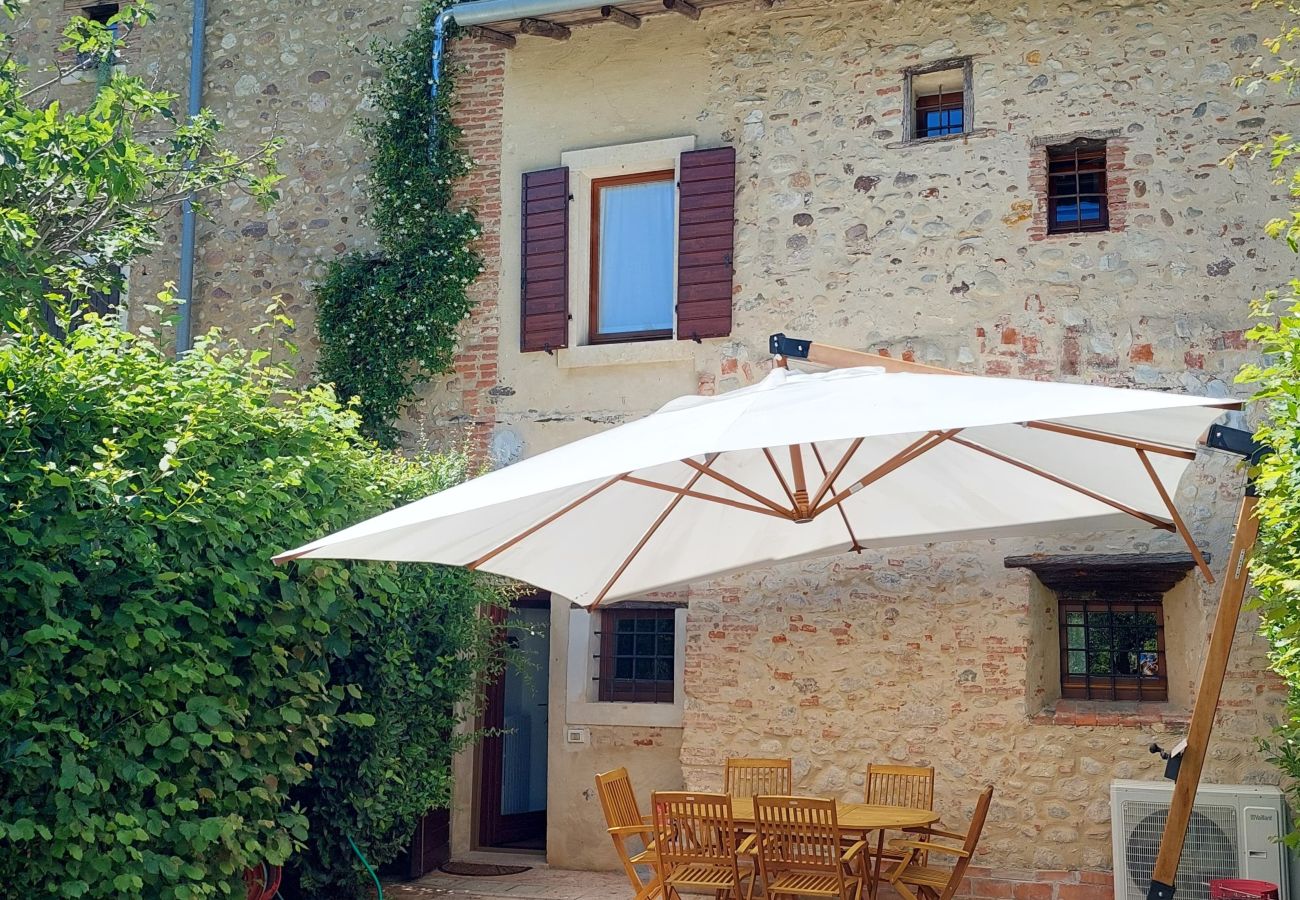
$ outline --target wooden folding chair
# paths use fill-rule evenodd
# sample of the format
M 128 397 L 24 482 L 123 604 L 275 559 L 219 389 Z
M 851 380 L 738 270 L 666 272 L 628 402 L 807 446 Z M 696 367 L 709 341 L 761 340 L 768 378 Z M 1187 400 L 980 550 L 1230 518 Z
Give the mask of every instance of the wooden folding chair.
M 791 759 L 759 758 L 730 758 L 726 760 L 724 775 L 724 791 L 734 797 L 755 797 L 759 795 L 790 795 L 793 789 L 792 764 Z
M 680 898 L 681 893 L 712 893 L 719 898 L 729 895 L 735 900 L 741 900 L 742 879 L 738 862 L 739 840 L 732 812 L 730 795 L 692 792 L 655 792 L 652 796 L 653 816 L 660 875 L 664 887 L 665 899 Z
M 926 830 L 927 841 L 897 840 L 890 842 L 890 848 L 903 852 L 903 858 L 887 875 L 888 883 L 907 900 L 951 900 L 960 887 L 966 871 L 975 852 L 986 820 L 994 789 L 991 785 L 979 796 L 968 831 L 963 834 L 931 828 Z M 955 858 L 955 864 L 950 868 L 935 867 L 923 863 L 919 857 L 923 854 L 930 856 L 943 855 Z M 933 838 L 944 838 L 963 841 L 961 847 L 954 847 L 940 843 Z
M 933 767 L 870 764 L 867 769 L 864 801 L 868 804 L 886 805 L 929 810 L 933 810 L 934 784 L 935 776 Z
M 861 900 L 865 876 L 852 870 L 853 864 L 867 847 L 866 841 L 859 840 L 847 843 L 838 825 L 835 801 L 830 799 L 784 796 L 758 796 L 754 800 L 757 837 L 754 849 L 766 897 L 793 896 L 828 897 L 844 900 Z
M 596 787 L 611 839 L 633 889 L 636 900 L 654 900 L 663 896 L 658 871 L 658 857 L 654 846 L 653 827 L 640 812 L 626 767 L 596 775 Z M 636 866 L 649 866 L 653 875 L 648 881 L 643 881 Z M 641 847 L 639 851 L 628 845 L 635 837 L 640 839 Z

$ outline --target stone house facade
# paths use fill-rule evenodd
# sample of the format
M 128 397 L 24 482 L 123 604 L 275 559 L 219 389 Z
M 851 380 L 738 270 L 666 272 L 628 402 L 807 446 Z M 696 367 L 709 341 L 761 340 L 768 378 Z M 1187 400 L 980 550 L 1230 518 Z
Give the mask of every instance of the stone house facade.
M 635 31 L 612 24 L 573 27 L 567 41 L 521 36 L 510 49 L 480 35 L 452 41 L 461 127 L 477 168 L 460 189 L 485 224 L 481 250 L 488 262 L 455 369 L 407 412 L 409 431 L 469 440 L 493 465 L 508 463 L 648 412 L 679 394 L 720 392 L 755 382 L 768 368 L 767 335 L 781 332 L 976 373 L 1225 395 L 1244 393 L 1232 377 L 1249 355 L 1246 302 L 1284 279 L 1292 259 L 1259 232 L 1279 196 L 1262 166 L 1221 167 L 1226 152 L 1295 112 L 1275 99 L 1246 97 L 1230 85 L 1277 23 L 1246 0 L 974 0 L 920 4 L 875 0 L 709 2 L 698 20 L 672 13 L 647 17 Z M 1179 549 L 1144 531 L 895 549 L 752 572 L 647 602 L 673 605 L 673 703 L 614 702 L 592 694 L 601 620 L 551 597 L 545 690 L 545 853 L 552 866 L 613 868 L 591 776 L 626 764 L 640 790 L 718 786 L 727 755 L 792 756 L 798 790 L 858 799 L 869 762 L 917 762 L 937 767 L 937 801 L 948 824 L 961 824 L 984 783 L 999 787 L 970 890 L 975 896 L 1099 900 L 1111 893 L 1110 781 L 1160 778 L 1149 741 L 1173 742 L 1184 727 L 1217 594 L 1189 573 L 1162 597 L 1167 699 L 1137 703 L 1061 696 L 1061 596 L 1006 558 L 1028 554 L 1132 554 Z M 198 239 L 195 323 L 246 334 L 271 296 L 282 296 L 311 353 L 313 280 L 334 254 L 367 245 L 364 150 L 350 128 L 374 72 L 360 47 L 372 36 L 395 38 L 413 23 L 417 4 L 400 0 L 210 0 L 203 99 L 246 147 L 275 133 L 285 138 L 283 200 L 267 214 L 238 198 L 216 204 Z M 730 325 L 720 337 L 599 343 L 589 341 L 590 190 L 611 174 L 672 170 L 683 151 L 735 148 Z M 521 352 L 522 176 L 562 166 L 570 171 L 566 347 Z M 1279 778 L 1255 746 L 1282 714 L 1283 686 L 1266 672 L 1266 646 L 1243 615 L 1205 780 L 1259 785 Z M 1202 454 L 1175 499 L 1216 568 L 1225 558 L 1242 474 L 1220 456 Z M 1076 221 L 1105 226 L 1059 232 L 1052 148 L 1097 149 L 1105 183 L 1104 212 L 1078 199 Z M 131 47 L 127 62 L 180 89 L 185 79 L 189 9 L 169 4 Z M 482 754 L 460 760 L 451 849 L 461 855 L 483 846 Z M 962 120 L 956 132 L 924 139 L 915 130 L 938 73 L 955 73 L 957 91 L 936 85 Z M 34 67 L 46 66 L 65 0 L 42 0 L 23 44 Z M 129 296 L 146 297 L 176 275 L 177 243 L 132 270 Z

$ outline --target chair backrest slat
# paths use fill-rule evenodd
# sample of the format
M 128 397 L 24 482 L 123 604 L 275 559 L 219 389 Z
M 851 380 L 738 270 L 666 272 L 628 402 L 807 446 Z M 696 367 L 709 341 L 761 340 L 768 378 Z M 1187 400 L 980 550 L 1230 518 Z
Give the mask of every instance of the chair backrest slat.
M 929 810 L 933 809 L 934 784 L 934 767 L 869 764 L 866 776 L 865 803 L 896 806 Z
M 843 848 L 834 799 L 786 796 L 759 796 L 754 799 L 755 820 L 758 837 L 760 864 L 770 876 L 776 871 L 791 870 L 837 874 L 842 880 L 843 870 L 840 861 Z
M 767 758 L 731 758 L 726 761 L 724 776 L 724 791 L 734 797 L 755 797 L 759 795 L 788 795 L 793 791 L 792 764 L 791 759 Z
M 730 795 L 698 792 L 655 792 L 652 796 L 656 843 L 664 873 L 670 872 L 678 866 L 702 863 L 736 869 L 737 833 L 732 813 Z
M 990 808 L 994 787 L 990 784 L 984 790 L 977 801 L 975 808 L 963 847 L 968 855 L 959 859 L 953 869 L 950 878 L 941 895 L 941 900 L 952 900 L 960 888 L 964 875 L 974 856 Z
M 642 824 L 642 818 L 626 768 L 622 767 L 596 776 L 597 789 L 608 828 Z

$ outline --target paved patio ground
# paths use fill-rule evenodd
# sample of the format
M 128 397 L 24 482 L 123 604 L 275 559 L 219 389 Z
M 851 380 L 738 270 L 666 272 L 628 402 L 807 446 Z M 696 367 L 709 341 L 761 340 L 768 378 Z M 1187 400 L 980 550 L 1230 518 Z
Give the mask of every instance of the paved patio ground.
M 632 898 L 626 875 L 619 873 L 585 872 L 546 868 L 534 868 L 521 874 L 490 877 L 470 877 L 456 876 L 436 871 L 414 882 L 385 885 L 385 900 L 423 900 L 446 897 L 456 900 L 606 900 L 610 898 Z

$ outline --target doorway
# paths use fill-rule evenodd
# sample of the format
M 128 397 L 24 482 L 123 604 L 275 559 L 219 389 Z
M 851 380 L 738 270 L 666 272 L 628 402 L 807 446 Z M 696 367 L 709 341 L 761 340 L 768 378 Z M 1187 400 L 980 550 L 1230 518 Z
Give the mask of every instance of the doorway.
M 501 732 L 484 739 L 481 746 L 479 805 L 479 843 L 483 848 L 545 850 L 547 781 L 550 594 L 543 592 L 518 599 L 507 614 L 498 616 L 503 628 L 502 639 L 516 657 L 486 693 L 482 725 L 486 730 Z

